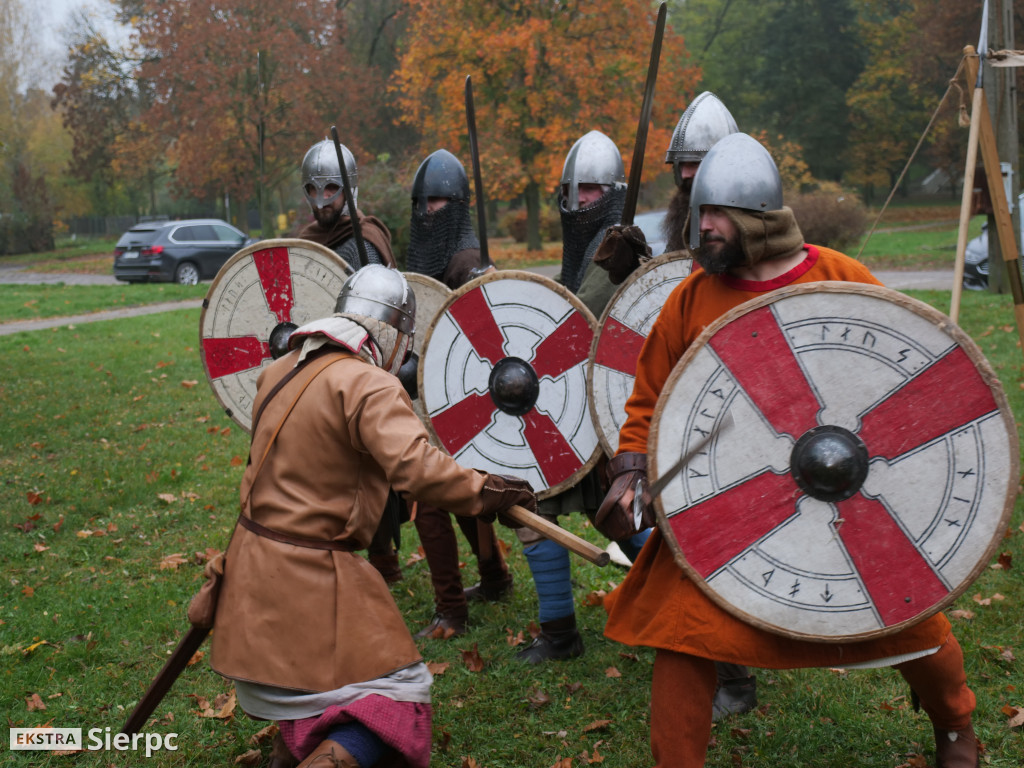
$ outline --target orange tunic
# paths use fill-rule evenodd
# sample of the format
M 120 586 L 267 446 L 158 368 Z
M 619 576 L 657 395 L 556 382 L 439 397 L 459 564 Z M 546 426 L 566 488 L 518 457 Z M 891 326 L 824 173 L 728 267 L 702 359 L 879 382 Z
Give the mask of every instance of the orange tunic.
M 928 649 L 943 644 L 950 631 L 950 623 L 941 613 L 894 634 L 867 641 L 841 643 L 800 641 L 771 633 L 740 621 L 711 601 L 680 569 L 659 530 L 655 530 L 621 585 L 606 598 L 605 606 L 609 616 L 604 635 L 628 645 L 650 646 L 717 660 L 766 668 L 783 668 L 844 665 Z M 710 275 L 698 269 L 677 287 L 668 298 L 641 351 L 633 392 L 626 405 L 627 418 L 620 431 L 619 452 L 647 452 L 647 439 L 657 398 L 678 360 L 703 330 L 724 313 L 749 300 L 786 285 L 831 280 L 880 284 L 862 264 L 832 249 L 807 245 L 807 259 L 787 273 L 769 282 L 750 282 L 727 275 Z

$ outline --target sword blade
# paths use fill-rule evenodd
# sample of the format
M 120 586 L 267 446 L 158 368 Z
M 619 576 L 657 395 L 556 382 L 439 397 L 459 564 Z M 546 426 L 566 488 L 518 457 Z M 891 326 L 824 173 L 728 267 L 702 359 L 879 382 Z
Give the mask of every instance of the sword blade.
M 691 461 L 708 446 L 711 440 L 732 426 L 733 422 L 732 414 L 726 412 L 718 425 L 699 441 L 691 450 L 686 453 L 655 481 L 649 485 L 649 494 L 652 500 L 661 494 L 669 482 Z
M 485 199 L 483 191 L 479 149 L 477 135 L 471 76 L 467 76 L 465 82 L 465 105 L 472 167 L 474 180 L 481 262 L 480 267 L 481 271 L 488 269 L 492 266 L 488 251 L 487 238 Z
M 369 261 L 364 240 L 362 236 L 360 223 L 358 219 L 355 202 L 342 151 L 336 126 L 332 126 L 330 130 L 335 147 L 343 183 L 343 191 L 353 229 L 353 234 L 356 244 L 361 267 L 367 266 Z
M 642 174 L 644 156 L 657 76 L 666 15 L 666 3 L 662 2 L 659 8 L 654 39 L 652 45 L 640 116 L 634 145 L 634 149 L 623 212 L 620 223 L 624 225 L 633 225 Z

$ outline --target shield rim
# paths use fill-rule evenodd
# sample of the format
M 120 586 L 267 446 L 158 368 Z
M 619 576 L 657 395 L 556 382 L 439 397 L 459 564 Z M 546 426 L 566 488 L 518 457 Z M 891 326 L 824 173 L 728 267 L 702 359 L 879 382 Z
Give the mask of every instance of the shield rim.
M 469 281 L 451 292 L 447 300 L 441 307 L 429 326 L 423 343 L 424 359 L 438 321 L 455 301 L 480 286 L 496 280 L 516 279 L 528 282 L 536 282 L 549 288 L 567 301 L 573 308 L 582 313 L 595 335 L 597 331 L 597 322 L 592 313 L 579 298 L 564 286 L 543 275 L 523 270 L 508 269 L 488 272 Z M 542 500 L 556 495 L 575 486 L 597 463 L 603 452 L 599 439 L 592 454 L 569 478 L 553 486 L 536 492 L 537 499 Z M 432 440 L 445 450 L 429 418 L 427 429 Z M 421 364 L 417 370 L 417 387 L 419 392 L 423 392 L 424 378 L 424 368 Z M 588 401 L 588 415 L 590 414 Z
M 1019 467 L 1019 442 L 1016 423 L 1000 380 L 976 343 L 947 316 L 929 305 L 892 289 L 872 284 L 841 281 L 823 281 L 780 288 L 736 306 L 707 327 L 694 341 L 675 365 L 662 389 L 662 393 L 674 388 L 689 363 L 721 328 L 742 315 L 789 297 L 814 292 L 863 294 L 888 301 L 918 314 L 943 330 L 968 356 L 991 391 L 1009 437 L 1009 467 Z M 674 561 L 711 601 L 741 621 L 769 633 L 797 640 L 839 644 L 880 638 L 892 635 L 932 617 L 961 597 L 987 568 L 1009 525 L 1015 504 L 1017 477 L 1012 470 L 1008 478 L 1003 510 L 992 539 L 970 573 L 944 597 L 912 618 L 872 631 L 843 635 L 815 635 L 776 625 L 745 612 L 722 597 L 689 564 L 673 533 L 659 495 L 653 503 L 659 530 L 672 552 Z M 667 399 L 660 394 L 652 416 L 648 448 L 649 478 L 658 478 L 657 453 L 659 427 Z
M 415 294 L 415 286 L 420 286 L 444 296 L 446 301 L 453 290 L 442 282 L 432 277 L 417 272 L 403 272 L 404 277 L 412 286 Z M 426 413 L 422 398 L 418 397 L 412 400 L 413 410 L 427 429 L 431 444 L 440 448 L 440 443 L 429 427 L 429 417 Z M 420 334 L 418 329 L 414 337 L 413 350 L 422 362 L 425 346 L 425 334 Z M 416 324 L 419 328 L 421 321 L 419 296 L 417 296 L 417 309 Z M 421 386 L 420 379 L 420 373 L 421 365 L 417 364 L 417 387 Z M 432 316 L 426 326 L 433 322 L 434 318 Z M 443 306 L 443 300 L 439 306 Z
M 220 394 L 214 386 L 202 348 L 207 310 L 212 306 L 215 293 L 235 265 L 253 253 L 271 248 L 286 248 L 291 256 L 292 249 L 311 251 L 341 267 L 342 281 L 354 273 L 352 267 L 340 256 L 328 247 L 310 240 L 299 238 L 272 238 L 265 240 L 261 240 L 244 247 L 231 256 L 219 269 L 202 301 L 199 323 L 199 356 L 208 385 L 227 416 L 247 433 L 251 433 L 251 415 L 249 421 L 243 421 L 237 416 L 232 403 L 225 403 Z
M 612 448 L 596 411 L 594 392 L 594 370 L 596 366 L 596 356 L 601 336 L 604 331 L 612 309 L 621 296 L 631 285 L 649 272 L 674 261 L 694 261 L 689 251 L 684 249 L 662 253 L 642 265 L 628 276 L 614 293 L 606 305 L 598 322 L 598 329 L 593 339 L 589 353 L 586 375 L 588 406 L 604 456 L 610 458 L 616 453 Z M 686 280 L 690 275 L 686 275 L 680 283 Z

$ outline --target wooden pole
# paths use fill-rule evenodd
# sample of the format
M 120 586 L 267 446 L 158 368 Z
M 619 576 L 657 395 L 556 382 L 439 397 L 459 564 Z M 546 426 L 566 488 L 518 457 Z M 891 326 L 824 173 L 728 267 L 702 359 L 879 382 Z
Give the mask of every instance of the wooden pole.
M 993 208 L 999 244 L 1014 303 L 1014 312 L 1021 348 L 1024 353 L 1024 286 L 1022 282 L 1017 242 L 999 169 L 1000 165 L 995 134 L 985 98 L 983 89 L 975 87 L 979 62 L 977 56 L 967 55 L 967 76 L 968 88 L 972 90 L 972 103 L 981 102 L 981 107 L 974 110 L 978 115 L 978 143 L 984 165 Z M 972 113 L 972 126 L 976 115 Z
M 540 516 L 535 514 L 520 506 L 514 506 L 502 513 L 513 520 L 555 542 L 572 552 L 599 566 L 606 566 L 610 560 L 610 555 L 605 551 Z
M 973 191 L 978 149 L 979 126 L 984 90 L 979 88 L 975 90 L 972 105 L 965 170 L 964 176 L 954 270 L 951 304 L 949 316 L 957 324 L 962 293 L 966 245 L 973 198 Z M 977 57 L 973 46 L 966 46 L 964 50 L 965 56 L 976 61 Z M 976 68 L 974 75 L 968 74 L 968 80 L 972 81 L 976 74 Z

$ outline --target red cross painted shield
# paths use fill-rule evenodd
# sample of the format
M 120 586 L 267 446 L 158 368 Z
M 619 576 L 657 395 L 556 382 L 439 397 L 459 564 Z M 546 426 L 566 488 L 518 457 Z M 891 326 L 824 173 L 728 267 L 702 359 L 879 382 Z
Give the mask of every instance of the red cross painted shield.
M 619 431 L 625 420 L 625 404 L 632 392 L 637 361 L 643 344 L 670 293 L 691 272 L 692 260 L 685 251 L 674 251 L 657 257 L 633 272 L 616 291 L 598 323 L 599 330 L 592 344 L 588 366 L 589 402 L 601 445 L 609 457 L 617 452 Z
M 200 321 L 200 352 L 205 372 L 216 397 L 231 418 L 248 432 L 251 427 L 253 402 L 258 374 L 284 347 L 292 330 L 306 323 L 331 315 L 343 282 L 353 271 L 343 259 L 324 245 L 301 239 L 272 239 L 255 243 L 234 254 L 218 272 L 204 300 Z
M 895 632 L 931 616 L 961 595 L 985 568 L 1008 525 L 1017 486 L 1018 449 L 1015 423 L 997 378 L 975 344 L 948 317 L 922 303 L 885 288 L 849 283 L 815 283 L 784 289 L 739 306 L 708 328 L 683 356 L 666 383 L 655 410 L 649 444 L 652 480 L 709 432 L 715 437 L 666 487 L 655 503 L 660 527 L 683 570 L 718 604 L 747 622 L 787 637 L 837 642 L 872 638 Z M 732 415 L 733 426 L 714 433 L 726 414 Z
M 434 320 L 424 340 L 424 352 L 420 362 L 418 390 L 438 442 L 463 466 L 527 478 L 542 499 L 571 487 L 596 463 L 600 450 L 587 402 L 586 368 L 596 320 L 578 298 L 549 278 L 527 272 L 510 270 L 489 273 L 455 290 Z

